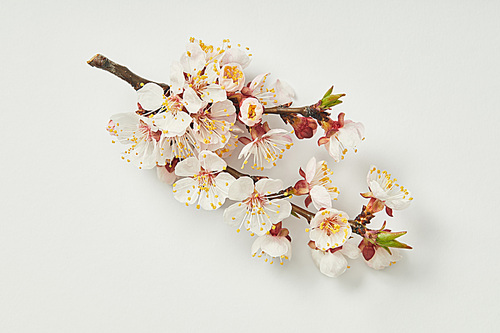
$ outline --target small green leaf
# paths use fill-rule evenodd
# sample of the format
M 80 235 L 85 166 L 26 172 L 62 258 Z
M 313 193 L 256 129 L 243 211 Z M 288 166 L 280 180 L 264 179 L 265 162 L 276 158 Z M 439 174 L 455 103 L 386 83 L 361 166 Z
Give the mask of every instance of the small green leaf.
M 399 237 L 404 235 L 408 232 L 404 231 L 400 232 L 391 232 L 381 231 L 377 236 L 377 241 L 380 242 L 385 242 L 394 240 Z

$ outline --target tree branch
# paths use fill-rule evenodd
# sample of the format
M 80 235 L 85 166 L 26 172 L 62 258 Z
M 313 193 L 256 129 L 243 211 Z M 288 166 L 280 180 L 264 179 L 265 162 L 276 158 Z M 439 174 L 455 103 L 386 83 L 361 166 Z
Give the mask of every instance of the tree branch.
M 147 83 L 151 82 L 159 85 L 163 88 L 166 93 L 170 88 L 167 84 L 163 83 L 158 83 L 143 78 L 137 75 L 131 71 L 126 67 L 116 63 L 104 56 L 100 54 L 96 54 L 93 58 L 86 62 L 91 66 L 98 68 L 106 71 L 120 78 L 130 84 L 135 90 L 139 89 Z

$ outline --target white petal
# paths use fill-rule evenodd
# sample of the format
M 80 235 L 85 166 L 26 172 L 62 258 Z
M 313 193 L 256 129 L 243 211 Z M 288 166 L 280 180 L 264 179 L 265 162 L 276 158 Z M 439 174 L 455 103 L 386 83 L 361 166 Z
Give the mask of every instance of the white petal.
M 153 117 L 154 123 L 157 126 L 162 130 L 164 135 L 168 137 L 180 136 L 184 134 L 192 121 L 191 116 L 187 113 L 182 111 L 175 114 L 171 112 L 167 112 L 158 114 Z
M 221 202 L 224 203 L 225 200 L 228 196 L 229 189 L 231 185 L 235 182 L 235 178 L 233 176 L 226 172 L 221 172 L 220 174 L 215 177 L 215 182 L 217 189 L 218 189 Z
M 184 92 L 183 97 L 183 103 L 187 110 L 191 113 L 195 113 L 199 111 L 202 108 L 203 104 L 202 100 L 200 99 L 196 93 L 191 87 L 187 87 Z
M 315 157 L 312 157 L 309 161 L 304 171 L 306 176 L 305 178 L 308 183 L 311 183 L 316 173 L 316 169 L 317 163 Z
M 357 259 L 361 253 L 357 245 L 352 242 L 348 242 L 344 243 L 340 252 L 351 259 Z
M 321 260 L 320 265 L 320 271 L 324 274 L 330 277 L 336 277 L 344 273 L 347 268 L 347 262 L 343 255 L 338 252 L 332 253 L 327 252 Z
M 212 172 L 219 172 L 223 170 L 227 165 L 226 162 L 214 153 L 210 151 L 206 150 L 204 150 L 199 153 L 199 160 L 201 167 L 202 167 L 206 170 Z
M 232 183 L 229 189 L 228 195 L 229 199 L 237 201 L 242 201 L 252 196 L 254 189 L 254 184 L 253 180 L 249 177 L 241 177 Z
M 314 263 L 318 268 L 319 270 L 321 261 L 325 254 L 323 251 L 311 249 L 311 255 Z
M 330 156 L 334 158 L 335 162 L 339 162 L 341 158 L 342 150 L 341 145 L 340 147 L 340 142 L 337 140 L 335 135 L 334 134 L 326 144 L 325 146 L 328 151 L 330 155 Z
M 210 103 L 216 102 L 223 101 L 227 99 L 226 91 L 219 85 L 217 84 L 211 84 L 201 91 L 202 93 L 202 100 L 203 100 Z
M 331 206 L 331 198 L 329 193 L 325 187 L 316 185 L 311 188 L 310 193 L 312 201 L 312 202 L 316 209 L 326 208 L 330 208 Z
M 268 194 L 276 193 L 283 189 L 283 183 L 281 180 L 277 179 L 276 180 L 270 179 L 261 179 L 255 184 L 255 188 L 257 192 L 263 195 Z
M 186 47 L 187 52 L 182 55 L 180 62 L 183 67 L 183 71 L 192 75 L 196 75 L 204 68 L 205 62 L 205 54 L 198 43 L 188 43 Z
M 198 198 L 198 194 L 197 183 L 194 179 L 190 178 L 183 178 L 174 183 L 173 189 L 174 193 L 174 198 L 180 202 L 185 203 L 192 204 L 196 202 Z
M 240 64 L 242 68 L 246 68 L 249 64 L 251 60 L 251 59 L 245 52 L 238 48 L 231 48 L 226 50 L 224 56 L 221 61 L 223 65 L 231 63 L 236 63 Z
M 179 62 L 174 62 L 171 64 L 170 71 L 170 88 L 172 93 L 174 94 L 178 94 L 182 93 L 185 80 L 183 71 L 182 66 Z
M 224 214 L 224 221 L 228 224 L 232 226 L 240 226 L 244 219 L 247 213 L 247 205 L 240 202 L 237 202 L 225 209 Z
M 277 219 L 273 220 L 273 224 L 281 221 L 286 218 L 290 216 L 292 207 L 289 201 L 285 199 L 276 199 L 269 202 L 269 203 L 265 205 L 266 210 L 270 210 L 276 213 L 276 218 Z
M 293 89 L 290 85 L 285 82 L 278 80 L 277 80 L 274 86 L 275 87 L 277 104 L 286 104 L 292 102 L 293 98 L 295 95 L 295 93 Z
M 200 172 L 200 164 L 198 160 L 194 157 L 190 157 L 184 160 L 183 160 L 176 165 L 175 170 L 175 174 L 178 176 L 190 177 Z
M 255 241 L 253 243 L 251 247 L 251 251 L 252 255 L 256 254 L 259 250 L 261 246 L 262 241 L 266 238 L 267 235 L 265 235 L 263 236 L 257 237 Z
M 363 137 L 364 127 L 361 123 L 357 123 L 351 122 L 346 121 L 343 127 L 339 129 L 338 133 L 336 134 L 338 139 L 342 144 L 346 148 L 355 148 L 361 141 Z
M 144 109 L 149 111 L 158 109 L 161 107 L 164 100 L 164 92 L 162 87 L 155 83 L 149 83 L 146 84 L 141 88 L 137 91 L 138 102 Z
M 265 235 L 261 244 L 262 251 L 266 253 L 272 257 L 279 257 L 286 254 L 288 251 L 290 242 L 284 237 Z

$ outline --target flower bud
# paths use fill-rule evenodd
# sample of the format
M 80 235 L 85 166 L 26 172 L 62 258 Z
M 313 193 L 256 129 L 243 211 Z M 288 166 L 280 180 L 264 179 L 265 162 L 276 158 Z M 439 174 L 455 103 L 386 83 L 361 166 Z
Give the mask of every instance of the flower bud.
M 294 129 L 295 136 L 299 139 L 305 139 L 313 137 L 316 132 L 318 126 L 316 120 L 310 117 L 295 116 L 291 122 L 291 124 Z

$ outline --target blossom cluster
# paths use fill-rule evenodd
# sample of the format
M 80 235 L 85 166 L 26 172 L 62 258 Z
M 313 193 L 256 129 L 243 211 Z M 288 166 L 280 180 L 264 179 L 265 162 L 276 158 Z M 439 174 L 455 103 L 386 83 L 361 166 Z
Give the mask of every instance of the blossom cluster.
M 354 219 L 350 219 L 347 213 L 336 208 L 335 202 L 340 192 L 331 179 L 333 174 L 326 161 L 318 161 L 313 156 L 304 168 L 299 169 L 300 180 L 287 187 L 282 180 L 259 175 L 249 175 L 229 166 L 225 160 L 236 151 L 243 170 L 247 164 L 253 170 L 261 171 L 275 167 L 284 154 L 293 144 L 292 133 L 298 140 L 312 138 L 320 127 L 325 132 L 316 143 L 325 147 L 334 162 L 342 161 L 349 149 L 356 151 L 364 136 L 364 124 L 346 119 L 342 112 L 331 118 L 331 108 L 341 103 L 342 94 L 332 94 L 333 87 L 317 102 L 306 107 L 292 108 L 294 90 L 286 83 L 277 79 L 269 85 L 269 72 L 249 78 L 245 72 L 253 57 L 248 48 L 236 47 L 226 40 L 218 47 L 191 38 L 179 60 L 171 64 L 169 86 L 148 81 L 141 83 L 137 93 L 137 111 L 113 115 L 106 128 L 114 140 L 125 146 L 122 159 L 142 169 L 156 169 L 159 180 L 172 185 L 173 197 L 183 204 L 205 210 L 216 210 L 225 205 L 226 200 L 231 201 L 224 209 L 223 220 L 238 231 L 245 230 L 257 238 L 251 248 L 251 254 L 271 263 L 278 262 L 282 265 L 292 257 L 292 238 L 284 223 L 291 215 L 305 218 L 310 225 L 306 230 L 309 234 L 309 245 L 313 261 L 323 274 L 334 277 L 344 273 L 348 267 L 347 259 L 362 257 L 371 268 L 380 269 L 388 266 L 401 258 L 397 248 L 411 248 L 396 239 L 407 232 L 393 232 L 388 229 L 373 230 L 368 228 L 374 215 L 384 209 L 389 216 L 393 216 L 393 211 L 407 208 L 411 201 L 410 193 L 386 172 L 372 166 L 367 175 L 368 192 L 361 194 L 370 201 Z M 272 127 L 263 118 L 274 114 L 280 116 L 284 123 L 292 126 L 293 130 Z M 294 196 L 305 196 L 305 207 L 314 206 L 315 213 L 294 205 L 288 200 Z

